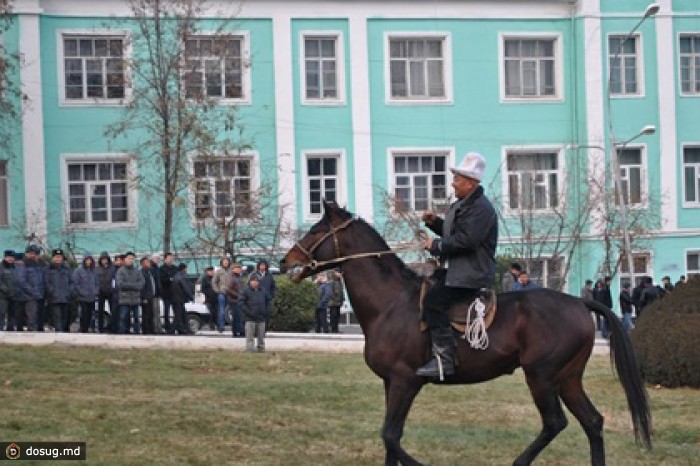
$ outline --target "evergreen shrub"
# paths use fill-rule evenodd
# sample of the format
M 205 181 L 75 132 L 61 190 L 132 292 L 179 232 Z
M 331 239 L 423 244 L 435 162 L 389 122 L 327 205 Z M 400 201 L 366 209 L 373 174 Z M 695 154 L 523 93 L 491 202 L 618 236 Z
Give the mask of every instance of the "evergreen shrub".
M 307 279 L 298 284 L 294 283 L 286 276 L 276 276 L 276 292 L 271 311 L 269 326 L 271 331 L 302 332 L 309 332 L 314 328 L 315 318 L 315 309 L 318 302 L 318 293 L 315 285 Z
M 680 286 L 645 308 L 634 329 L 630 335 L 636 352 L 641 372 L 647 382 L 668 387 L 690 386 L 700 389 L 700 277 Z

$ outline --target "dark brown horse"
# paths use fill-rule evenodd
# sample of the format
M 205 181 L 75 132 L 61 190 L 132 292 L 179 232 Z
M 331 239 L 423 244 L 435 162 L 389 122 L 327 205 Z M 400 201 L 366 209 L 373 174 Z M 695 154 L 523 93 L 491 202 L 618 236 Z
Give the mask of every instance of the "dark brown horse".
M 594 327 L 590 312 L 605 316 L 611 328 L 610 350 L 612 359 L 627 398 L 637 440 L 651 448 L 650 431 L 651 418 L 645 388 L 639 374 L 630 341 L 620 322 L 610 310 L 596 303 L 546 289 L 499 294 L 497 315 L 488 331 L 490 344 L 486 350 L 475 350 L 459 338 L 456 373 L 444 381 L 450 384 L 468 384 L 486 381 L 522 368 L 535 403 L 540 413 L 543 427 L 539 435 L 515 461 L 514 465 L 528 465 L 566 427 L 567 421 L 562 406 L 562 401 L 583 427 L 589 441 L 592 465 L 605 465 L 605 455 L 602 435 L 603 419 L 583 390 L 582 377 L 594 343 Z M 390 252 L 386 243 L 372 227 L 333 204 L 325 204 L 325 215 L 284 257 L 282 267 L 292 271 L 295 282 L 323 270 L 342 265 L 348 294 L 365 337 L 364 355 L 367 364 L 385 383 L 386 413 L 381 433 L 386 449 L 385 465 L 414 465 L 421 464 L 403 449 L 400 443 L 406 418 L 416 395 L 429 380 L 416 376 L 415 372 L 429 357 L 429 341 L 419 330 L 418 317 L 420 280 L 399 258 Z

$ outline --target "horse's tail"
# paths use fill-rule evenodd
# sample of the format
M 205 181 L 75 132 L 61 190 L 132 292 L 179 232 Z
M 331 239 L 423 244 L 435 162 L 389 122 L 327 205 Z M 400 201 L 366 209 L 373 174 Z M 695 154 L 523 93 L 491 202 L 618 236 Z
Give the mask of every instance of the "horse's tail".
M 610 354 L 611 362 L 614 366 L 625 392 L 629 409 L 631 413 L 636 441 L 641 442 L 647 449 L 651 449 L 651 414 L 646 390 L 640 374 L 635 354 L 629 337 L 621 322 L 610 309 L 595 301 L 585 300 L 586 305 L 590 311 L 605 317 L 611 332 L 610 337 Z

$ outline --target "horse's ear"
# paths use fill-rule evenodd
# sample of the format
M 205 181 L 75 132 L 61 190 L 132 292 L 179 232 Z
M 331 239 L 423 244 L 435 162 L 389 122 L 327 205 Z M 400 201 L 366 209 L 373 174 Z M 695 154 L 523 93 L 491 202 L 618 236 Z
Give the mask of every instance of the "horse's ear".
M 324 208 L 324 212 L 329 215 L 331 215 L 334 211 L 338 211 L 339 207 L 335 201 L 326 201 L 324 198 L 322 202 Z

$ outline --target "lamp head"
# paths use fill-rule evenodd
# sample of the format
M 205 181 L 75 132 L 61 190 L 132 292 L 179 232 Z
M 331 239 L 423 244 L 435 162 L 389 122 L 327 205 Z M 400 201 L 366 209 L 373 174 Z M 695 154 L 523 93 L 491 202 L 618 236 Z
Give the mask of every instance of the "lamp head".
M 650 3 L 645 10 L 644 17 L 645 18 L 656 15 L 659 11 L 661 6 L 657 3 Z
M 656 127 L 653 125 L 646 125 L 640 130 L 640 134 L 643 135 L 651 135 L 655 133 L 656 131 Z

